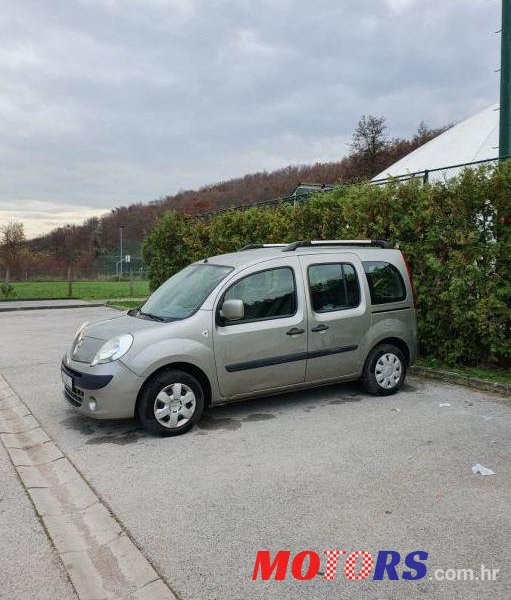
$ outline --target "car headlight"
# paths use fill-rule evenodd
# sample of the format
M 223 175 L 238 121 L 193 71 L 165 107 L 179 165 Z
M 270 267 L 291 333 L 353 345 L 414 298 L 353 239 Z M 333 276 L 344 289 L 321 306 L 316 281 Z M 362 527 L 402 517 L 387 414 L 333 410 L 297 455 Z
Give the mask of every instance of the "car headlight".
M 116 336 L 104 343 L 98 351 L 90 364 L 94 366 L 98 364 L 108 363 L 116 360 L 123 356 L 130 348 L 133 342 L 133 336 L 130 334 L 121 334 L 123 335 Z

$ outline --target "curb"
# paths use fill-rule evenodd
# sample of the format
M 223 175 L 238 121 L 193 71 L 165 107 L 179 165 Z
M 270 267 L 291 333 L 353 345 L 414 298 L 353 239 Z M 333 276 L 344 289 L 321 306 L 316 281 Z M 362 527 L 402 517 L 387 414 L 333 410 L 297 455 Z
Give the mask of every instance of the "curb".
M 118 304 L 112 303 L 110 302 L 112 301 L 107 301 L 105 304 L 106 307 L 109 308 L 121 311 L 127 311 L 131 309 L 124 307 L 123 307 Z
M 61 297 L 45 297 L 43 298 L 39 297 L 25 298 L 21 299 L 14 297 L 15 298 L 6 299 L 4 298 L 0 299 L 0 305 L 3 303 L 27 301 L 33 302 L 38 301 L 45 301 L 68 300 L 80 300 L 80 298 L 70 297 L 65 297 L 59 296 Z
M 175 595 L 87 482 L 68 459 L 53 442 L 4 378 L 0 374 L 0 439 L 45 529 L 63 564 L 80 600 L 177 600 Z
M 95 303 L 72 304 L 70 305 L 52 305 L 32 306 L 4 307 L 0 305 L 0 312 L 28 311 L 33 310 L 73 309 L 74 308 L 99 307 L 106 306 L 106 302 L 97 302 Z
M 488 391 L 511 398 L 511 384 L 499 383 L 454 372 L 442 370 L 421 366 L 411 366 L 408 371 L 410 375 L 433 379 L 464 386 L 484 391 Z

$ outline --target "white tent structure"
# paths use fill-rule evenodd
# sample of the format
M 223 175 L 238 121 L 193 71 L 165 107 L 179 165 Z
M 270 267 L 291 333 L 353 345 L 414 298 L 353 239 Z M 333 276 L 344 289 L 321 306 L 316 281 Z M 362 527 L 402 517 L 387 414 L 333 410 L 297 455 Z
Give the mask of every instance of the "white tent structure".
M 413 173 L 483 160 L 495 159 L 499 153 L 499 118 L 498 103 L 459 123 L 404 157 L 374 177 L 373 181 L 390 177 L 404 176 Z M 441 171 L 430 173 L 429 179 L 443 179 L 446 174 Z M 449 175 L 456 174 L 449 170 Z

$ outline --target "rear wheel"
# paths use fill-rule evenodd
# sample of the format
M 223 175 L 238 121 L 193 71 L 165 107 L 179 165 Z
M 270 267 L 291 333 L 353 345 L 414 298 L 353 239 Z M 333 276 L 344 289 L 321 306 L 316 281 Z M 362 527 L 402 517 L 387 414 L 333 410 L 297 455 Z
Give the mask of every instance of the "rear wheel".
M 389 395 L 394 393 L 399 390 L 403 383 L 406 375 L 406 360 L 401 350 L 396 346 L 392 344 L 381 344 L 373 349 L 370 353 L 365 363 L 361 380 L 364 387 L 369 393 L 379 395 Z
M 204 391 L 198 380 L 187 372 L 175 369 L 169 370 L 157 374 L 145 387 L 137 405 L 137 416 L 142 426 L 150 432 L 168 436 L 180 435 L 188 431 L 200 418 L 204 409 Z

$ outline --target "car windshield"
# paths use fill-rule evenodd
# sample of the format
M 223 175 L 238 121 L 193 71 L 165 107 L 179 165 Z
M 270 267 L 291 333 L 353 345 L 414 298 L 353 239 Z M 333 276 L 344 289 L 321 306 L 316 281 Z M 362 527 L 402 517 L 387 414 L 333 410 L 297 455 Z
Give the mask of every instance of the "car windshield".
M 162 321 L 172 321 L 186 318 L 196 312 L 214 288 L 232 271 L 234 267 L 205 264 L 195 264 L 187 267 L 170 278 L 157 289 L 137 312 L 137 316 Z

